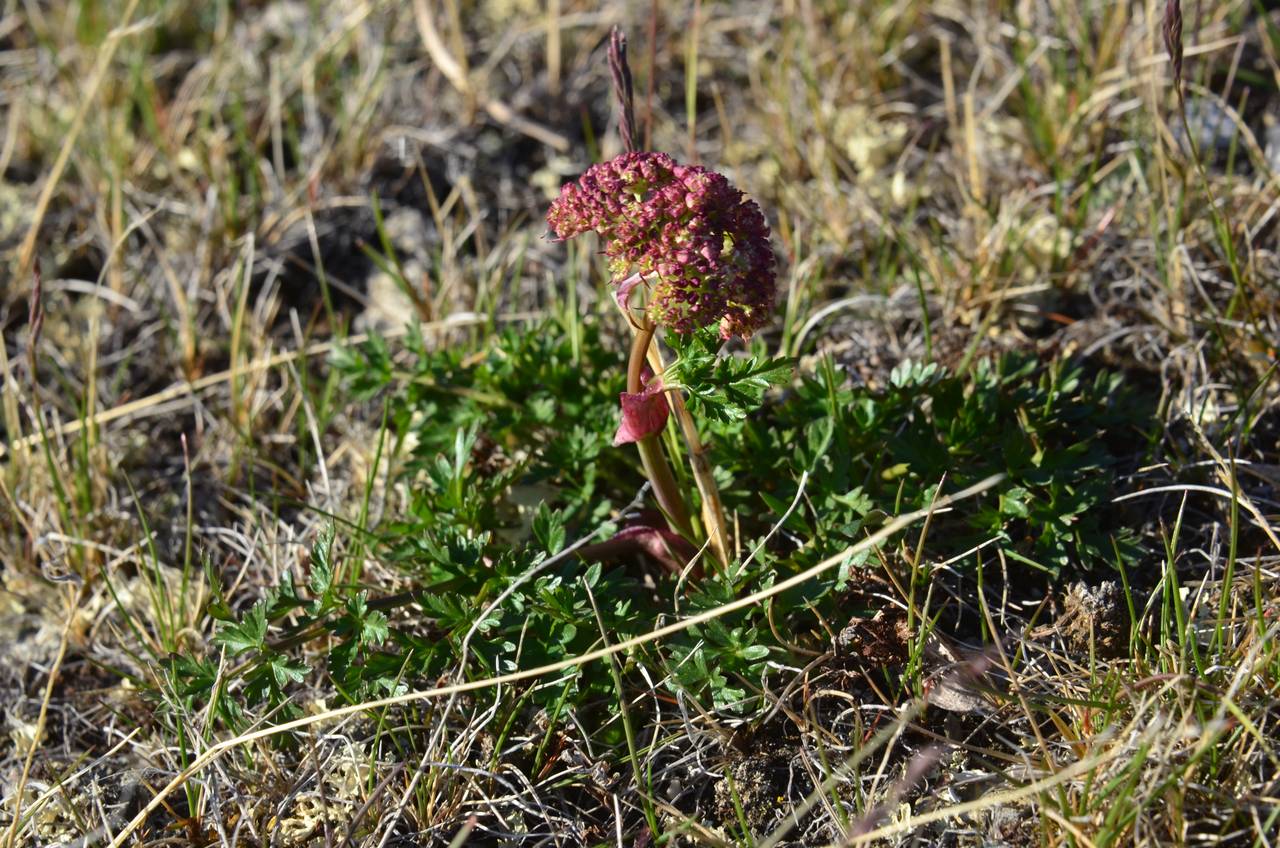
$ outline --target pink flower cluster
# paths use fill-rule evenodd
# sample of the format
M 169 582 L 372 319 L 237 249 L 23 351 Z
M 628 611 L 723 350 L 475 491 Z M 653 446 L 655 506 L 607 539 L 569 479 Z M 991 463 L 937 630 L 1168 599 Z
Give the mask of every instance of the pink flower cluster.
M 653 322 L 682 333 L 719 321 L 721 337 L 748 336 L 768 321 L 775 297 L 775 259 L 769 240 L 769 229 L 757 204 L 731 185 L 723 175 L 695 166 L 682 166 L 665 153 L 627 153 L 591 167 L 576 183 L 565 184 L 546 217 L 556 236 L 564 240 L 592 230 L 602 236 L 616 281 L 637 274 L 652 287 L 647 313 Z

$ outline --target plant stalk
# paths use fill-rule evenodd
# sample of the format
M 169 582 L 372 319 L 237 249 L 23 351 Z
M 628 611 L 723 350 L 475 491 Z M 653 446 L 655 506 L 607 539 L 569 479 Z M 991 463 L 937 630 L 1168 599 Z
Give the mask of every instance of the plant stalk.
M 701 516 L 703 525 L 708 535 L 712 553 L 721 565 L 727 565 L 730 561 L 728 540 L 729 536 L 719 492 L 705 448 L 700 438 L 696 424 L 688 410 L 681 393 L 672 391 L 669 396 L 688 451 L 691 470 L 701 498 Z M 664 373 L 665 365 L 657 348 L 653 346 L 649 352 L 651 366 L 655 374 L 660 376 Z
M 660 444 L 658 434 L 653 434 L 636 441 L 645 472 L 650 481 L 658 503 L 670 523 L 673 530 L 692 541 L 694 537 L 687 507 Z M 647 321 L 645 326 L 638 331 L 633 339 L 628 369 L 627 391 L 634 394 L 643 391 L 642 370 L 657 326 Z

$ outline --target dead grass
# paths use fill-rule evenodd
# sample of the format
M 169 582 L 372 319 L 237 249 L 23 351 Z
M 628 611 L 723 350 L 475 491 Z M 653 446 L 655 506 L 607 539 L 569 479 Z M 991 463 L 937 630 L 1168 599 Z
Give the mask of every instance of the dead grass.
M 0 754 L 0 845 L 109 844 L 137 817 L 139 844 L 447 845 L 466 828 L 472 844 L 648 844 L 653 824 L 675 844 L 1273 845 L 1280 830 L 1280 573 L 1276 341 L 1280 336 L 1278 20 L 1243 1 L 1184 8 L 1188 100 L 1207 168 L 1190 166 L 1154 2 L 1082 6 L 1050 0 L 991 9 L 932 2 L 663 4 L 649 44 L 649 4 L 490 0 L 307 6 L 282 0 L 245 6 L 132 3 L 4 4 L 0 22 L 0 378 L 0 638 L 12 647 L 0 675 L 8 743 Z M 804 357 L 828 352 L 854 381 L 877 385 L 906 357 L 962 369 L 989 352 L 1015 348 L 1117 369 L 1158 396 L 1157 464 L 1128 479 L 1167 555 L 1084 587 L 1021 591 L 991 548 L 974 551 L 991 578 L 975 586 L 917 546 L 885 554 L 930 570 L 928 599 L 883 579 L 866 589 L 880 616 L 831 623 L 832 648 L 750 684 L 768 708 L 737 718 L 661 688 L 669 669 L 638 645 L 631 658 L 653 685 L 629 703 L 643 717 L 632 762 L 609 760 L 583 735 L 510 710 L 523 691 L 503 682 L 494 698 L 420 696 L 450 681 L 410 681 L 419 694 L 354 709 L 319 681 L 297 689 L 299 746 L 279 746 L 266 730 L 234 741 L 204 712 L 182 713 L 157 670 L 167 657 L 209 650 L 211 575 L 240 603 L 296 573 L 328 515 L 369 527 L 401 510 L 406 494 L 390 484 L 378 416 L 342 397 L 321 356 L 340 335 L 369 328 L 395 339 L 412 315 L 438 344 L 478 343 L 506 322 L 564 310 L 609 315 L 598 262 L 542 240 L 547 200 L 592 158 L 617 153 L 602 44 L 613 23 L 629 31 L 641 133 L 656 148 L 716 166 L 760 201 L 774 228 L 784 288 L 769 346 Z M 366 551 L 361 578 L 387 595 L 412 587 Z M 885 665 L 920 683 L 912 698 L 884 691 Z M 1213 108 L 1239 129 L 1222 145 L 1200 116 Z M 197 779 L 161 791 L 203 754 Z M 43 326 L 29 306 L 39 262 Z

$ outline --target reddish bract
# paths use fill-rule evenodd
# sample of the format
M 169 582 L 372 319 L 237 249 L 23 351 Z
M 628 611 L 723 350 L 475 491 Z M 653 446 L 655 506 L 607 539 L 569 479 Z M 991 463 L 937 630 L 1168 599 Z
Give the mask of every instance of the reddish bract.
M 665 425 L 669 414 L 669 405 L 663 392 L 660 378 L 654 378 L 651 371 L 646 367 L 644 374 L 645 384 L 641 392 L 636 393 L 624 392 L 620 393 L 622 420 L 613 441 L 614 446 L 630 443 L 660 432 Z

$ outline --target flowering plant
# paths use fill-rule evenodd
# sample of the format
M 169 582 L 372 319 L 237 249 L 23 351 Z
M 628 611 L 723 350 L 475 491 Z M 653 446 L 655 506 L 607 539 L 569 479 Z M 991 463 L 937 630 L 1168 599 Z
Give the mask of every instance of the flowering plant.
M 616 30 L 610 43 L 610 66 L 622 114 L 620 129 L 627 152 L 591 167 L 577 181 L 565 184 L 547 214 L 548 226 L 559 241 L 593 231 L 603 240 L 617 300 L 636 329 L 629 362 L 627 391 L 621 394 L 622 419 L 613 444 L 636 443 L 656 497 L 673 530 L 690 541 L 696 536 L 685 502 L 657 439 L 674 408 L 701 498 L 701 516 L 713 557 L 728 562 L 727 532 L 716 485 L 698 433 L 680 391 L 685 390 L 704 407 L 719 399 L 727 409 L 742 399 L 758 401 L 767 385 L 790 374 L 790 365 L 781 360 L 740 368 L 717 369 L 715 350 L 708 355 L 708 335 L 719 334 L 714 346 L 733 337 L 748 338 L 770 320 L 776 289 L 775 262 L 767 224 L 759 206 L 720 174 L 695 165 L 682 165 L 664 152 L 636 152 L 632 135 L 631 79 L 625 56 L 625 41 Z M 673 348 L 693 353 L 666 367 L 653 341 L 659 328 L 667 329 Z M 630 303 L 638 289 L 646 294 L 641 308 L 632 312 Z M 719 418 L 734 413 L 713 410 Z

